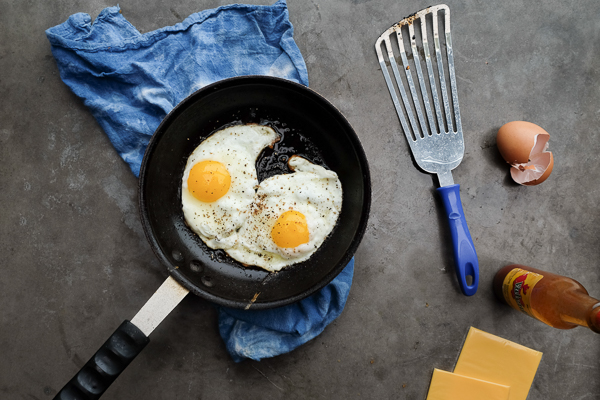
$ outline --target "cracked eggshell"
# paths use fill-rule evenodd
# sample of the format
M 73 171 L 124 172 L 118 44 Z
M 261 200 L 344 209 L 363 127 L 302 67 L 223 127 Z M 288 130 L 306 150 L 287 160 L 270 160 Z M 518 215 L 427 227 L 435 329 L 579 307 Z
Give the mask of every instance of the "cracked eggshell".
M 549 154 L 549 161 L 548 165 L 542 175 L 538 178 L 534 180 L 522 183 L 523 185 L 532 186 L 537 185 L 541 183 L 547 179 L 551 173 L 553 168 L 554 162 L 553 156 L 551 152 L 544 153 L 545 154 Z M 517 179 L 519 179 L 517 173 L 518 169 L 514 167 L 511 167 L 511 175 L 513 179 L 518 183 Z M 517 177 L 514 176 L 517 175 Z
M 515 182 L 524 185 L 536 185 L 545 181 L 552 171 L 554 162 L 552 153 L 547 151 L 550 135 L 542 128 L 535 124 L 524 121 L 513 121 L 502 126 L 499 130 L 497 136 L 497 146 L 502 156 L 511 166 L 511 176 Z

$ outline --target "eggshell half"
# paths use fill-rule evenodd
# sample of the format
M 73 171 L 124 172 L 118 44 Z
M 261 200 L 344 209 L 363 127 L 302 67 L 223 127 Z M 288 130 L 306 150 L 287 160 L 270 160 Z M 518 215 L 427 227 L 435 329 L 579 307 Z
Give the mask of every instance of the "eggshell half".
M 547 151 L 550 135 L 542 128 L 535 124 L 523 121 L 513 121 L 502 126 L 499 130 L 497 136 L 497 146 L 502 156 L 511 166 L 511 176 L 515 182 L 524 185 L 536 185 L 546 180 L 550 174 L 553 168 L 554 161 L 552 153 Z
M 536 135 L 546 135 L 549 140 L 549 134 L 543 129 L 537 125 L 526 121 L 513 121 L 502 126 L 498 131 L 496 140 L 497 146 L 503 158 L 510 164 L 520 164 L 529 162 L 531 153 L 536 143 Z

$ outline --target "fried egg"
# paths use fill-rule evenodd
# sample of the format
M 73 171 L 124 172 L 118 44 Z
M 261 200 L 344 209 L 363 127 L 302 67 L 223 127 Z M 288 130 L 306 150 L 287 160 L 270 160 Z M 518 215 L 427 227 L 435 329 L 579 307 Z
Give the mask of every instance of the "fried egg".
M 277 271 L 287 266 L 307 260 L 322 244 L 333 229 L 341 212 L 342 202 L 342 186 L 336 173 L 323 167 L 314 164 L 299 156 L 293 156 L 289 159 L 288 164 L 293 173 L 277 175 L 260 182 L 254 201 L 250 205 L 246 220 L 237 233 L 237 239 L 235 245 L 226 251 L 232 258 L 244 264 L 257 266 L 270 271 Z
M 188 158 L 182 179 L 181 189 L 182 205 L 185 222 L 209 247 L 216 249 L 228 249 L 235 245 L 237 237 L 236 233 L 247 219 L 249 208 L 256 198 L 257 174 L 255 164 L 259 155 L 264 148 L 279 140 L 279 136 L 272 128 L 259 125 L 239 125 L 227 128 L 214 133 L 201 143 Z

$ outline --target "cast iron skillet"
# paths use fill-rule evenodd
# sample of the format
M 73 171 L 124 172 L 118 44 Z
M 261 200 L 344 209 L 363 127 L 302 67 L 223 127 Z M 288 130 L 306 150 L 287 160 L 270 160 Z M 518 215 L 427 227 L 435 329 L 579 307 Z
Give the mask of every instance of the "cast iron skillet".
M 367 161 L 355 132 L 340 112 L 321 96 L 304 86 L 283 79 L 259 76 L 248 76 L 223 80 L 199 90 L 184 100 L 167 115 L 149 142 L 141 168 L 139 187 L 140 212 L 145 233 L 155 254 L 166 266 L 170 275 L 189 291 L 212 302 L 229 307 L 261 309 L 286 305 L 306 297 L 329 283 L 350 261 L 365 231 L 370 205 L 371 188 Z M 270 274 L 257 268 L 245 267 L 227 256 L 224 252 L 211 250 L 185 225 L 181 205 L 181 181 L 187 158 L 204 139 L 216 130 L 236 123 L 256 123 L 270 125 L 282 135 L 282 140 L 271 149 L 265 150 L 258 159 L 259 180 L 274 174 L 287 172 L 286 159 L 293 154 L 301 155 L 313 162 L 326 166 L 337 173 L 342 183 L 343 195 L 342 211 L 333 232 L 309 260 Z M 147 344 L 152 330 L 168 313 L 155 312 L 166 298 L 157 295 L 169 281 L 170 277 L 133 319 L 138 325 L 126 320 L 121 325 L 82 368 L 61 390 L 54 399 L 66 400 L 97 399 Z M 148 330 L 144 319 L 148 314 L 152 317 L 162 315 Z M 173 281 L 178 296 L 173 308 L 187 292 Z
M 300 300 L 325 286 L 342 270 L 352 257 L 365 231 L 370 205 L 370 180 L 368 164 L 360 143 L 352 127 L 339 111 L 320 95 L 302 85 L 278 78 L 261 76 L 247 76 L 222 80 L 197 91 L 175 107 L 163 121 L 150 141 L 142 164 L 139 185 L 140 211 L 145 233 L 154 252 L 175 279 L 193 293 L 214 303 L 235 308 L 245 308 L 259 292 L 251 309 L 261 309 L 281 306 Z M 336 172 L 341 180 L 343 192 L 343 206 L 337 225 L 328 239 L 308 261 L 291 266 L 275 274 L 256 268 L 246 268 L 220 251 L 211 250 L 185 224 L 181 207 L 181 180 L 188 156 L 211 133 L 225 126 L 238 122 L 268 124 L 283 134 L 283 140 L 272 149 L 266 149 L 256 164 L 270 166 L 269 171 L 261 175 L 284 172 L 286 156 L 299 154 Z M 309 143 L 301 140 L 302 135 Z

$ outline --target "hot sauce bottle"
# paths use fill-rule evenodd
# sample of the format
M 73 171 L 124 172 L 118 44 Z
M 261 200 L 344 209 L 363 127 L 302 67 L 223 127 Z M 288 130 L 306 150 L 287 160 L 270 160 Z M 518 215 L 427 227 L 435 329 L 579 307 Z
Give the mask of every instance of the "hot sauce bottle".
M 555 328 L 562 329 L 570 329 L 580 326 L 588 327 L 596 333 L 600 333 L 600 300 L 590 297 L 586 289 L 578 282 L 570 278 L 529 267 L 515 264 L 504 267 L 497 272 L 493 282 L 494 291 L 498 299 L 506 303 L 512 307 Z

